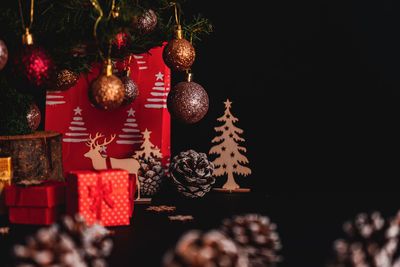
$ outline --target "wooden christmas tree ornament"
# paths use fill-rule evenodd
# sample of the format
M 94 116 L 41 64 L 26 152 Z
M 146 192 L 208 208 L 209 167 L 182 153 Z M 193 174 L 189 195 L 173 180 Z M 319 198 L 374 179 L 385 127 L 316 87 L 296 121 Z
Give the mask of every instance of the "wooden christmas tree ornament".
M 237 142 L 243 142 L 246 140 L 238 135 L 243 133 L 243 130 L 233 125 L 239 120 L 231 114 L 230 110 L 232 102 L 230 102 L 228 98 L 224 103 L 226 108 L 223 116 L 220 117 L 216 120 L 225 124 L 214 128 L 216 132 L 221 132 L 222 134 L 214 138 L 211 142 L 214 143 L 219 143 L 210 148 L 209 154 L 215 154 L 219 156 L 213 161 L 215 166 L 214 175 L 217 176 L 227 175 L 227 182 L 220 188 L 213 188 L 217 191 L 228 192 L 250 192 L 250 189 L 241 188 L 236 182 L 233 175 L 234 173 L 240 175 L 246 176 L 251 174 L 251 169 L 242 165 L 249 163 L 248 159 L 239 152 L 246 152 L 246 148 L 242 146 L 239 146 Z
M 143 138 L 144 140 L 140 148 L 143 150 L 137 150 L 134 156 L 135 158 L 139 158 L 144 157 L 142 158 L 147 158 L 151 156 L 157 158 L 162 158 L 162 153 L 161 153 L 159 148 L 158 147 L 153 145 L 150 140 L 151 131 L 148 131 L 147 127 L 143 133 L 142 131 Z

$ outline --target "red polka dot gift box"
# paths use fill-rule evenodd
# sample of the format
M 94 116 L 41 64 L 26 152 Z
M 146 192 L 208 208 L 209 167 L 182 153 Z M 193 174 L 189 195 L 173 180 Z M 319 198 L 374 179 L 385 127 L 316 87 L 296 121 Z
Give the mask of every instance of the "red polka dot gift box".
M 131 208 L 130 193 L 131 188 L 128 170 L 112 169 L 111 170 L 95 171 L 72 171 L 67 174 L 67 186 L 66 195 L 67 213 L 73 215 L 78 213 L 85 218 L 86 222 L 90 225 L 97 223 L 106 226 L 129 225 L 130 221 Z

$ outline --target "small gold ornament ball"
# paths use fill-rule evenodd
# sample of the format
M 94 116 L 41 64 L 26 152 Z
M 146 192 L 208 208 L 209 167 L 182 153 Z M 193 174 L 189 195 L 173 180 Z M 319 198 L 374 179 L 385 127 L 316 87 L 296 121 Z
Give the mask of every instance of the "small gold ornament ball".
M 35 103 L 31 103 L 30 108 L 26 116 L 27 121 L 29 126 L 32 130 L 33 131 L 37 131 L 35 130 L 39 127 L 41 120 L 41 114 L 40 110 L 36 104 Z
M 190 42 L 185 39 L 171 39 L 165 47 L 163 51 L 163 58 L 166 65 L 172 69 L 178 71 L 185 71 L 191 67 L 195 59 L 195 50 L 193 46 Z
M 62 70 L 57 72 L 56 83 L 56 90 L 58 90 L 62 91 L 70 89 L 71 87 L 75 85 L 79 78 L 79 75 L 76 73 L 72 71 L 65 69 Z
M 93 81 L 89 89 L 89 98 L 92 104 L 96 107 L 103 110 L 112 110 L 120 107 L 124 99 L 125 93 L 125 89 L 123 84 L 121 80 L 117 76 L 113 75 L 108 76 L 102 73 L 98 78 Z

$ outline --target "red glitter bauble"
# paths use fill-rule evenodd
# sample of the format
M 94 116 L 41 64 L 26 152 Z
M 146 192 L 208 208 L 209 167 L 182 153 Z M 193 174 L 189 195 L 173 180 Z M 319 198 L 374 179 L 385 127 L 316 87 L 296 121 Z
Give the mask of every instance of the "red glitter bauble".
M 13 71 L 16 76 L 25 80 L 30 84 L 39 87 L 43 89 L 50 89 L 54 84 L 56 75 L 55 71 L 56 71 L 55 63 L 47 51 L 43 48 L 39 46 L 35 45 L 27 45 L 22 48 L 14 57 L 13 62 Z
M 127 38 L 129 37 L 127 33 L 123 32 L 121 32 L 117 34 L 113 42 L 113 43 L 116 47 L 119 50 L 126 47 L 128 44 L 129 39 Z
M 28 123 L 31 129 L 34 131 L 39 127 L 41 120 L 41 113 L 39 109 L 35 103 L 31 103 L 30 108 L 26 116 Z
M 131 38 L 129 34 L 125 32 L 119 32 L 115 37 L 112 42 L 112 54 L 118 57 L 120 57 L 127 53 L 127 49 L 130 44 L 131 40 Z

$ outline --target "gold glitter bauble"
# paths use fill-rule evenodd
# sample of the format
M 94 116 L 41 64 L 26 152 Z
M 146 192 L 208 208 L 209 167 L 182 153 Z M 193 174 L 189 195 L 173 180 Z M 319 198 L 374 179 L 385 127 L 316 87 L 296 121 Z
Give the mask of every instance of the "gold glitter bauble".
M 56 88 L 54 89 L 62 91 L 70 89 L 78 81 L 79 77 L 75 72 L 65 69 L 63 70 L 57 72 L 56 84 Z
M 163 58 L 166 65 L 172 69 L 178 71 L 185 71 L 191 67 L 195 59 L 195 50 L 193 46 L 190 42 L 185 39 L 173 39 L 168 42 L 163 51 Z
M 89 98 L 92 104 L 98 108 L 104 110 L 111 110 L 120 107 L 124 99 L 125 93 L 125 89 L 123 84 L 121 80 L 117 76 L 113 75 L 109 75 L 101 74 L 98 78 L 93 81 L 89 89 Z

